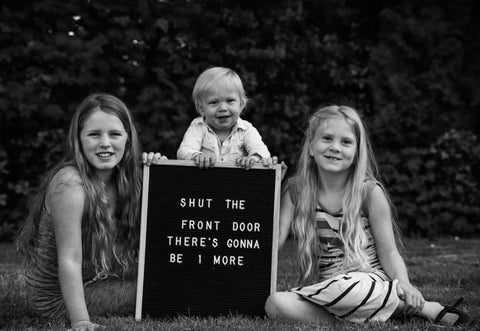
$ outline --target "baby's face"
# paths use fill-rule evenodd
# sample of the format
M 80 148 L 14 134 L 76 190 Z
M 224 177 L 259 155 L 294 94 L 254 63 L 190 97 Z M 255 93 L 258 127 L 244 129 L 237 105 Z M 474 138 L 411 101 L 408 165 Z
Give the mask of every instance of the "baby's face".
M 243 106 L 238 92 L 232 89 L 212 91 L 206 94 L 203 99 L 200 106 L 199 111 L 202 116 L 204 116 L 207 123 L 217 134 L 229 134 L 232 128 L 236 123 L 241 113 Z

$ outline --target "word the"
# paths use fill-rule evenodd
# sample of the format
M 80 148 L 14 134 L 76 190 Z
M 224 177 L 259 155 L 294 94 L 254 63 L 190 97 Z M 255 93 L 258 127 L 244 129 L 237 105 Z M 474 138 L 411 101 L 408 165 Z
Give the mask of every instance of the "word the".
M 244 210 L 245 208 L 245 200 L 241 200 L 225 199 L 227 209 L 237 209 Z

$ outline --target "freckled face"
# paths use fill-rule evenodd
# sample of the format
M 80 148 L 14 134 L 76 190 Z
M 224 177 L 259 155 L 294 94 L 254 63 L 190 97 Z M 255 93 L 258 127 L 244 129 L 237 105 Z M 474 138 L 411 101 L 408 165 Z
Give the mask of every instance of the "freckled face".
M 216 91 L 212 91 L 203 97 L 199 110 L 200 114 L 205 117 L 207 124 L 218 134 L 229 134 L 233 126 L 236 124 L 242 110 L 242 106 L 239 92 L 232 89 L 220 90 Z
M 314 159 L 320 172 L 326 172 L 335 173 L 348 172 L 355 158 L 357 146 L 357 141 L 352 127 L 344 118 L 332 118 L 323 122 L 317 129 L 313 140 L 310 145 L 310 154 Z
M 99 175 L 103 174 L 107 175 L 111 174 L 115 166 L 119 164 L 123 157 L 128 135 L 120 119 L 116 116 L 96 109 L 85 122 L 83 128 L 80 133 L 80 139 L 83 152 L 87 160 L 96 170 Z

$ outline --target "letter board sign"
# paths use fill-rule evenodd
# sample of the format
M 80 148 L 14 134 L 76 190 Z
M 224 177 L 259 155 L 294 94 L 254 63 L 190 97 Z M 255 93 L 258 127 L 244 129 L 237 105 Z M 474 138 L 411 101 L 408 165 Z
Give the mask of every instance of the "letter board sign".
M 216 164 L 214 168 L 200 169 L 191 161 L 167 160 L 159 164 L 144 168 L 139 265 L 137 290 L 136 319 L 144 317 L 174 317 L 181 315 L 214 316 L 235 313 L 253 316 L 263 316 L 265 300 L 276 288 L 278 236 L 279 198 L 281 175 L 281 166 L 276 164 L 272 170 L 259 165 L 246 171 L 232 164 Z

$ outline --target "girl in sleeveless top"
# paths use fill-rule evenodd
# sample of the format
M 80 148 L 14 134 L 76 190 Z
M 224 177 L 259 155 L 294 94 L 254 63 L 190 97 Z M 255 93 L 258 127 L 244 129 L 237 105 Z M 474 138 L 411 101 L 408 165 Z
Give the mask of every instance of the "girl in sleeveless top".
M 376 165 L 367 134 L 361 119 L 354 109 L 344 106 L 329 106 L 316 111 L 310 119 L 296 173 L 283 190 L 280 217 L 279 248 L 283 245 L 291 229 L 298 244 L 297 248 L 304 285 L 285 292 L 272 293 L 267 300 L 265 308 L 268 316 L 272 318 L 278 317 L 314 323 L 324 320 L 332 322 L 339 319 L 360 323 L 370 321 L 385 321 L 399 313 L 414 314 L 430 320 L 448 325 L 468 324 L 472 319 L 457 308 L 461 300 L 451 306 L 444 306 L 439 303 L 426 301 L 422 295 L 410 282 L 405 264 L 397 248 L 398 232 L 393 218 L 391 203 L 386 191 L 378 180 Z
M 141 177 L 140 144 L 131 114 L 123 102 L 112 95 L 104 94 L 94 94 L 87 97 L 79 106 L 73 116 L 68 136 L 66 156 L 48 173 L 38 193 L 34 196 L 26 222 L 19 235 L 17 242 L 18 247 L 25 257 L 25 276 L 30 305 L 38 314 L 50 320 L 69 321 L 73 330 L 95 330 L 101 326 L 90 321 L 91 316 L 129 314 L 135 311 L 137 262 L 139 238 L 139 213 L 141 194 Z M 164 158 L 158 153 L 143 154 L 144 162 L 152 163 Z

